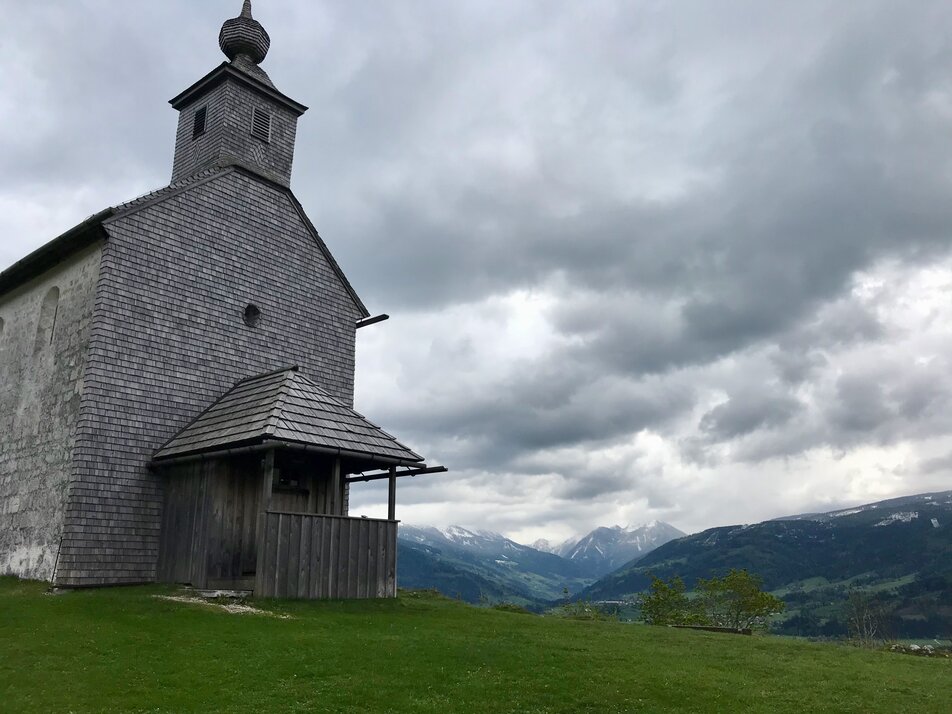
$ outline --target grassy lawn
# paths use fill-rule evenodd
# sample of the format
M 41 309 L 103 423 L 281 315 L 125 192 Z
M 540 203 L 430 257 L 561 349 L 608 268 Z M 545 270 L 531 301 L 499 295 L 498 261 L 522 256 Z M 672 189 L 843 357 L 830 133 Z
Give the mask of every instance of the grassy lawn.
M 246 712 L 279 711 L 301 712 L 566 713 L 798 711 L 807 712 L 949 712 L 952 705 L 952 660 L 932 660 L 768 637 L 749 638 L 608 622 L 578 622 L 474 608 L 426 595 L 410 595 L 391 601 L 313 603 L 261 601 L 252 604 L 290 618 L 229 614 L 212 607 L 167 601 L 153 596 L 173 591 L 158 586 L 43 595 L 43 585 L 0 578 L 0 710 L 14 712 Z

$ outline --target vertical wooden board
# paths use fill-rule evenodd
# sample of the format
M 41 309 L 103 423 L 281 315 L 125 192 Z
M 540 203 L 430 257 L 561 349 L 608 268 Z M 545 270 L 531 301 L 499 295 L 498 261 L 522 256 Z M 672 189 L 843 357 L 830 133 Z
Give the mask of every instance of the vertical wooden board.
M 383 545 L 382 549 L 383 560 L 382 571 L 380 576 L 381 580 L 383 593 L 381 597 L 389 597 L 389 582 L 390 570 L 389 565 L 391 556 L 390 551 L 389 522 L 383 527 Z
M 387 574 L 386 578 L 387 586 L 387 597 L 396 597 L 397 569 L 397 522 L 389 522 L 387 530 Z
M 348 525 L 345 521 L 335 518 L 335 526 L 338 532 L 338 537 L 335 541 L 336 552 L 335 559 L 335 581 L 336 583 L 333 598 L 341 598 L 345 597 L 347 585 L 348 564 L 347 555 L 347 550 L 349 542 L 349 532 Z
M 267 568 L 265 572 L 267 580 L 267 597 L 277 597 L 277 585 L 279 556 L 278 558 L 280 544 L 279 540 L 280 524 L 280 516 L 275 513 L 269 513 L 268 517 L 266 551 L 267 555 Z
M 349 520 L 345 521 L 348 525 L 350 536 L 350 541 L 348 551 L 348 575 L 347 598 L 355 598 L 357 594 L 358 568 L 358 560 L 360 531 L 359 524 Z
M 222 497 L 217 470 L 207 476 L 207 497 L 208 503 L 207 510 L 208 516 L 206 552 L 207 556 L 206 575 L 212 578 L 218 578 L 222 575 L 220 565 L 223 554 L 223 547 L 221 538 L 222 516 Z
M 173 552 L 176 563 L 172 566 L 175 582 L 190 583 L 192 570 L 191 563 L 193 544 L 196 537 L 196 523 L 195 525 L 197 482 L 198 477 L 193 468 L 189 468 L 181 473 L 175 488 L 176 512 L 172 526 L 174 532 L 172 536 L 176 541 Z
M 381 598 L 386 596 L 386 524 L 382 522 L 378 521 L 376 525 L 377 537 L 377 542 L 375 554 L 375 597 Z
M 266 559 L 265 546 L 265 539 L 264 535 L 267 530 L 267 515 L 261 512 L 258 516 L 258 525 L 257 532 L 261 535 L 257 541 L 256 563 L 255 572 L 254 595 L 260 597 L 265 597 L 266 588 L 265 563 Z
M 357 572 L 356 597 L 361 598 L 368 598 L 369 554 L 369 530 L 371 525 L 370 521 L 364 519 L 356 520 L 350 521 L 356 525 L 359 533 L 357 558 Z
M 228 490 L 226 486 L 227 480 L 222 472 L 225 466 L 224 462 L 219 462 L 219 466 L 211 480 L 210 487 L 213 522 L 212 534 L 213 540 L 210 549 L 211 559 L 210 576 L 219 579 L 226 577 L 226 571 L 230 557 L 230 549 L 227 542 L 228 520 Z
M 364 582 L 363 589 L 365 598 L 371 598 L 375 597 L 374 569 L 375 561 L 374 545 L 375 547 L 376 521 L 366 520 L 363 523 L 367 536 L 365 553 Z
M 346 521 L 349 525 L 351 538 L 348 561 L 349 561 L 349 571 L 348 598 L 358 598 L 359 578 L 360 538 L 362 529 L 360 520 L 356 519 L 349 519 Z
M 278 574 L 276 580 L 277 588 L 277 597 L 282 598 L 288 598 L 288 592 L 287 588 L 288 584 L 290 541 L 290 516 L 283 514 L 279 514 L 279 536 L 278 559 Z
M 159 552 L 157 567 L 157 581 L 162 582 L 172 582 L 170 568 L 170 564 L 174 562 L 174 558 L 171 552 L 175 545 L 174 532 L 172 528 L 173 516 L 175 512 L 174 505 L 174 488 L 176 484 L 175 480 L 169 477 L 173 474 L 167 470 L 159 477 L 164 476 L 165 482 L 162 516 L 160 521 Z
M 322 519 L 318 517 L 311 517 L 310 540 L 308 567 L 309 572 L 307 598 L 314 599 L 319 598 L 320 576 L 320 572 L 319 568 L 321 547 L 321 533 Z
M 244 500 L 242 496 L 242 473 L 239 462 L 234 463 L 234 468 L 229 480 L 230 500 L 232 508 L 230 541 L 231 545 L 231 552 L 230 577 L 239 579 L 242 575 L 242 542 L 244 507 Z
M 252 524 L 253 531 L 251 535 L 252 541 L 255 545 L 253 549 L 256 553 L 258 540 L 262 531 L 258 530 L 259 521 L 258 516 L 263 510 L 261 503 L 260 492 L 260 473 L 255 472 L 250 475 L 248 488 L 250 489 L 251 497 L 251 511 L 253 515 Z
M 186 477 L 186 481 L 181 484 L 178 496 L 181 500 L 182 518 L 178 525 L 187 534 L 187 538 L 181 539 L 176 550 L 176 556 L 181 561 L 176 569 L 179 574 L 184 574 L 180 581 L 190 583 L 193 570 L 192 565 L 192 555 L 194 542 L 197 537 L 196 520 L 196 514 L 198 506 L 197 499 L 197 477 L 191 470 Z
M 378 534 L 378 521 L 368 521 L 367 524 L 369 532 L 368 537 L 367 570 L 366 574 L 367 590 L 366 596 L 369 598 L 374 598 L 378 597 L 377 590 L 377 556 L 379 551 Z
M 363 546 L 363 539 L 365 535 L 362 521 L 349 520 L 350 525 L 352 532 L 352 542 L 349 557 L 349 561 L 351 565 L 350 580 L 349 589 L 350 593 L 348 597 L 353 598 L 360 598 L 361 565 Z
M 333 566 L 333 519 L 323 517 L 322 522 L 321 574 L 322 581 L 321 584 L 320 595 L 321 599 L 329 599 L 331 595 L 332 572 Z
M 259 525 L 259 532 L 256 567 L 255 587 L 254 592 L 255 596 L 260 597 L 266 597 L 269 590 L 267 582 L 268 562 L 267 546 L 268 542 L 267 536 L 268 530 L 269 518 L 268 514 L 261 512 L 258 519 Z
M 311 598 L 320 599 L 324 597 L 323 593 L 326 586 L 325 563 L 326 525 L 326 519 L 316 517 L 312 530 L 311 585 Z
M 207 584 L 208 555 L 207 550 L 208 501 L 207 496 L 207 475 L 204 464 L 196 464 L 196 470 L 197 474 L 195 495 L 195 520 L 190 557 L 190 581 L 194 588 L 204 589 Z
M 312 518 L 308 516 L 302 516 L 301 521 L 299 554 L 298 569 L 298 585 L 295 597 L 306 599 L 309 595 L 310 557 L 311 536 Z
M 334 597 L 337 598 L 348 598 L 350 568 L 349 570 L 350 540 L 350 523 L 342 519 L 335 518 L 339 528 L 340 538 L 338 543 L 337 564 L 336 574 L 338 583 Z
M 287 554 L 286 597 L 296 597 L 299 575 L 300 541 L 300 536 L 302 517 L 298 515 L 290 515 L 286 517 L 288 521 L 288 543 Z
M 329 584 L 328 599 L 333 599 L 339 596 L 340 583 L 342 574 L 341 567 L 341 555 L 342 523 L 339 519 L 331 518 L 330 520 L 331 539 L 330 546 L 330 559 L 328 565 Z
M 299 541 L 298 572 L 297 598 L 306 598 L 309 586 L 309 574 L 311 517 L 302 514 Z
M 255 572 L 257 553 L 255 534 L 256 533 L 257 511 L 255 507 L 256 480 L 256 474 L 252 472 L 246 472 L 241 479 L 241 497 L 242 525 L 239 545 L 241 553 L 240 566 L 240 575 L 244 577 L 248 574 Z

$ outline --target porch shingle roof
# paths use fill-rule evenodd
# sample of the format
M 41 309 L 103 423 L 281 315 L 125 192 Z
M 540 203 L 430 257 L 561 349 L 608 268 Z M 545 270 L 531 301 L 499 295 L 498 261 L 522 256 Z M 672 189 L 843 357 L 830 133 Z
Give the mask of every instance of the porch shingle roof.
M 423 458 L 292 367 L 241 381 L 157 451 L 152 459 L 156 461 L 218 451 L 266 442 L 282 442 L 408 462 L 422 462 Z

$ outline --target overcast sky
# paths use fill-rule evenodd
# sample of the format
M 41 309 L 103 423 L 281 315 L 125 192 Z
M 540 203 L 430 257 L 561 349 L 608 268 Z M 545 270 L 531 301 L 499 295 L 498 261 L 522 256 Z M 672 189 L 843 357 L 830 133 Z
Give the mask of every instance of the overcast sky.
M 412 523 L 492 528 L 522 541 L 583 533 L 596 526 L 663 519 L 687 531 L 952 487 L 952 2 L 933 1 L 714 1 L 411 0 L 355 3 L 317 0 L 256 0 L 255 14 L 273 38 L 265 68 L 281 91 L 311 107 L 300 123 L 292 187 L 372 313 L 390 312 L 391 321 L 359 331 L 356 408 L 452 473 L 401 481 L 397 516 Z M 239 13 L 240 1 L 0 0 L 0 269 L 92 214 L 169 182 L 176 114 L 165 102 L 222 61 L 216 37 L 222 21 Z M 381 514 L 381 491 L 364 485 L 352 491 L 352 513 Z

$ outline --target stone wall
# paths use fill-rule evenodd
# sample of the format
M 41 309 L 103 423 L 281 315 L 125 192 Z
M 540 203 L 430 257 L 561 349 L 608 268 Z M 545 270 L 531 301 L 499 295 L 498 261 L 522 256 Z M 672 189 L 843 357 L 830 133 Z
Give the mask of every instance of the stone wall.
M 0 480 L 0 574 L 37 579 L 50 579 L 63 526 L 74 434 L 77 422 L 93 304 L 101 257 L 101 243 L 77 253 L 39 277 L 0 298 Z
M 353 401 L 355 323 L 362 313 L 299 213 L 288 191 L 238 169 L 227 169 L 106 222 L 109 239 L 105 247 L 78 432 L 63 549 L 57 574 L 58 584 L 76 586 L 150 581 L 155 578 L 163 485 L 147 467 L 153 452 L 240 379 L 295 364 L 309 377 L 349 404 Z M 246 325 L 242 315 L 249 304 L 257 305 L 262 316 L 255 326 Z

